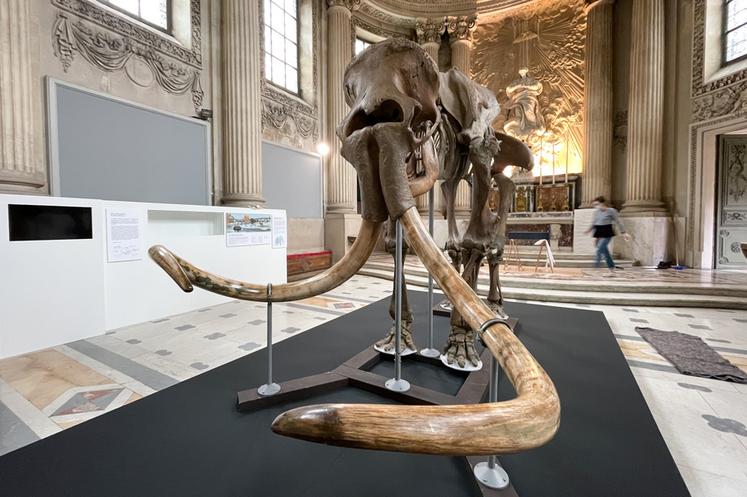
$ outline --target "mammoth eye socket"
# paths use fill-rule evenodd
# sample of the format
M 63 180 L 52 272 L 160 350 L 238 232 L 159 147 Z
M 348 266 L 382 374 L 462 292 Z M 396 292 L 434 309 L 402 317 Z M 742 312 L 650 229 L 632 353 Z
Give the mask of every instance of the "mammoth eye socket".
M 381 123 L 399 123 L 404 121 L 404 112 L 401 106 L 395 100 L 383 100 L 371 113 L 367 113 L 364 109 L 359 109 L 349 120 L 345 130 L 345 138 L 359 130 Z

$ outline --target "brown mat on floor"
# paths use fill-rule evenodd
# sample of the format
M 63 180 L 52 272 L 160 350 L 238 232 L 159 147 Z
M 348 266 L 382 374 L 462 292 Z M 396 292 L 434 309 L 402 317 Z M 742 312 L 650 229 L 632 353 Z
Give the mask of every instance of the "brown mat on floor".
M 709 378 L 740 383 L 747 383 L 747 374 L 722 357 L 699 337 L 674 331 L 664 331 L 646 327 L 636 327 L 635 330 L 678 370 L 682 374 Z

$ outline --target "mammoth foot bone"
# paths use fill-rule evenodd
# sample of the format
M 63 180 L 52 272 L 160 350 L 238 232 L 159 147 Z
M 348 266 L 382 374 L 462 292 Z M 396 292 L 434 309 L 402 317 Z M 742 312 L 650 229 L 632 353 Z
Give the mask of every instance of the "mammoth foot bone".
M 487 303 L 488 307 L 495 313 L 497 317 L 505 319 L 509 317 L 505 311 L 503 307 L 502 303 L 497 302 L 488 300 Z
M 476 331 L 453 327 L 444 351 L 444 358 L 447 365 L 452 366 L 456 365 L 461 369 L 479 369 L 483 366 L 480 357 L 475 348 Z
M 401 323 L 401 332 L 400 353 L 403 355 L 409 355 L 417 352 L 418 348 L 415 344 L 412 334 L 412 322 L 402 320 Z M 384 353 L 391 354 L 395 354 L 395 327 L 393 323 L 386 337 L 376 342 L 374 348 L 379 351 Z

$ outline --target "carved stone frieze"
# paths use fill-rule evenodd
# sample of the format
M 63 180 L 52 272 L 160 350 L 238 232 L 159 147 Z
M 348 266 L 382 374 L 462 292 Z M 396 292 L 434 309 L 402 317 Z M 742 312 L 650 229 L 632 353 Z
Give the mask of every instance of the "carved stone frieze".
M 129 21 L 125 16 L 113 13 L 99 5 L 85 0 L 51 0 L 52 5 L 79 18 L 87 21 L 109 31 L 120 35 L 128 40 L 138 43 L 162 54 L 198 69 L 202 69 L 201 19 L 200 0 L 190 0 L 191 16 L 191 48 L 187 48 L 175 40 L 143 27 L 137 23 Z
M 699 122 L 726 115 L 735 115 L 747 113 L 747 80 L 741 84 L 737 84 L 710 92 L 698 97 L 693 100 L 693 121 Z
M 416 20 L 415 29 L 418 43 L 422 45 L 428 43 L 440 43 L 442 34 L 444 33 L 446 26 L 444 18 L 422 18 Z
M 327 0 L 327 5 L 330 7 L 343 7 L 351 11 L 356 10 L 361 6 L 361 0 Z
M 272 89 L 263 93 L 262 104 L 262 123 L 265 130 L 269 125 L 285 135 L 292 136 L 295 130 L 302 138 L 317 141 L 319 136 L 318 118 L 314 108 L 305 103 L 287 96 L 276 90 Z M 293 127 L 288 126 L 293 121 Z
M 383 10 L 367 1 L 364 1 L 353 13 L 353 21 L 354 25 L 366 31 L 385 38 L 412 38 L 414 26 L 414 19 L 406 18 L 396 15 L 391 12 Z
M 447 17 L 447 31 L 452 42 L 460 40 L 472 41 L 472 34 L 476 27 L 477 21 L 476 15 L 471 15 L 469 16 L 465 16 Z
M 199 109 L 202 105 L 204 93 L 201 86 L 199 68 L 172 59 L 155 50 L 150 45 L 141 43 L 137 40 L 115 34 L 110 31 L 80 20 L 76 21 L 69 19 L 68 14 L 60 12 L 53 26 L 52 35 L 54 53 L 61 63 L 66 73 L 78 53 L 89 63 L 102 70 L 108 72 L 123 70 L 132 58 L 138 58 L 153 73 L 153 78 L 161 88 L 172 94 L 181 95 L 191 90 L 194 109 Z M 124 71 L 128 78 L 136 84 L 141 84 L 140 80 L 134 79 L 130 71 Z

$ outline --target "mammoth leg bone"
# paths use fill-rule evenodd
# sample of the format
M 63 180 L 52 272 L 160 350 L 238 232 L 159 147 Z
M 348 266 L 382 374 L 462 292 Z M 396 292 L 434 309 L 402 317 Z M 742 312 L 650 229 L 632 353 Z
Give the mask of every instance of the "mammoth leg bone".
M 401 323 L 402 339 L 400 346 L 400 353 L 408 349 L 412 351 L 417 351 L 412 334 L 412 325 L 413 319 L 407 296 L 406 279 L 403 270 L 402 279 Z M 385 232 L 385 245 L 386 251 L 396 259 L 395 221 L 389 220 Z M 387 353 L 394 353 L 395 345 L 395 324 L 393 324 L 384 338 L 375 343 L 375 347 Z M 396 319 L 395 315 L 395 298 L 394 294 L 396 285 L 396 273 L 393 279 L 393 286 L 392 295 L 390 299 L 389 313 L 392 319 Z M 407 251 L 407 243 L 403 239 L 402 256 L 404 262 Z
M 516 187 L 513 181 L 501 173 L 493 175 L 493 179 L 497 185 L 500 197 L 497 211 L 498 221 L 495 227 L 492 246 L 488 257 L 488 261 L 490 273 L 490 283 L 488 297 L 488 304 L 496 313 L 499 317 L 507 317 L 503 308 L 503 302 L 500 282 L 499 267 L 505 246 L 507 220 L 510 207 L 513 202 Z
M 462 261 L 464 265 L 463 278 L 472 290 L 476 292 L 480 268 L 483 260 L 488 254 L 491 238 L 492 229 L 495 224 L 496 217 L 489 206 L 490 182 L 489 170 L 482 161 L 478 162 L 479 156 L 472 159 L 472 210 L 469 224 L 461 243 Z M 474 346 L 476 331 L 465 322 L 458 310 L 454 309 L 451 316 L 451 330 L 444 353 L 448 365 L 456 365 L 460 368 L 464 368 L 467 364 L 477 368 L 480 364 L 480 358 Z
M 424 405 L 334 404 L 313 405 L 296 408 L 279 415 L 273 423 L 273 430 L 277 433 L 306 440 L 348 447 L 416 453 L 450 455 L 496 455 L 520 452 L 546 444 L 557 431 L 560 420 L 560 404 L 556 389 L 548 375 L 506 325 L 497 323 L 488 327 L 480 337 L 498 362 L 517 393 L 514 399 L 495 403 L 438 406 Z M 472 329 L 480 329 L 483 323 L 496 317 L 462 279 L 430 237 L 416 209 L 411 206 L 400 218 L 411 246 Z

